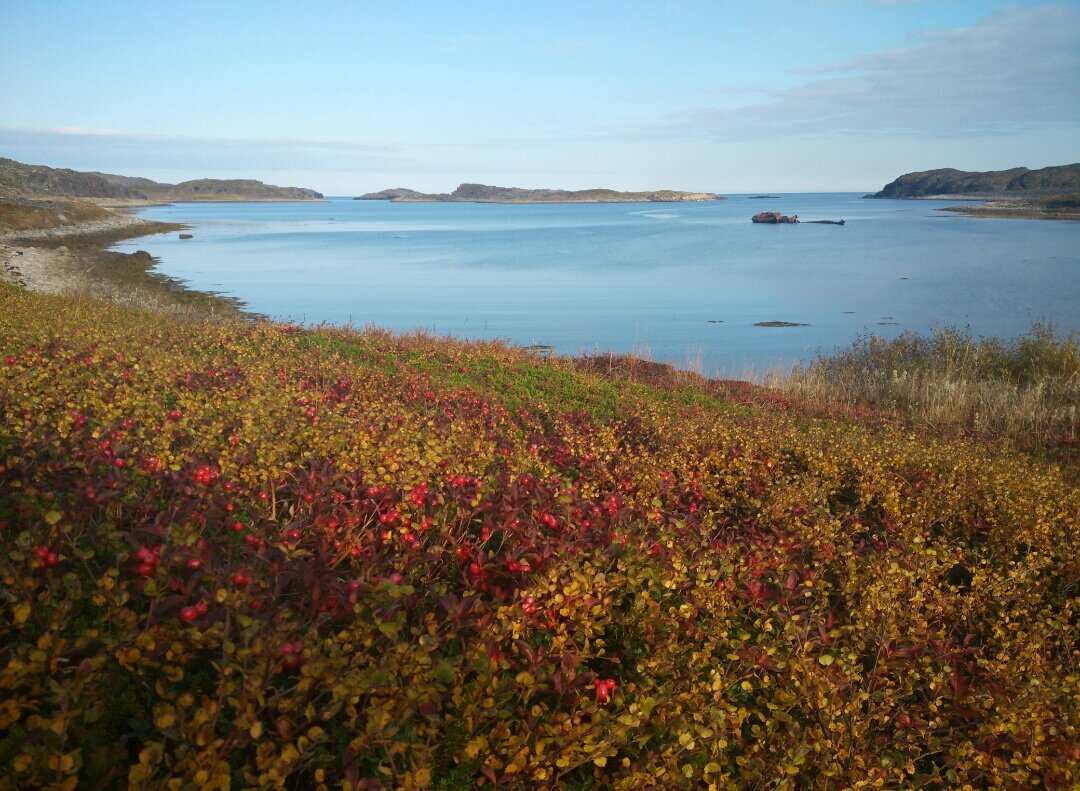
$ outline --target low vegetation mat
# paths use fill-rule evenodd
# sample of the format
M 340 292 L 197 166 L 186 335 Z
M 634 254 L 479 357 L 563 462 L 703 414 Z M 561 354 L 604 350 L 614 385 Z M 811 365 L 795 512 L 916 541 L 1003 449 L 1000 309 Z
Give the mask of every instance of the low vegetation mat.
M 1075 787 L 1080 781 L 1078 629 L 1080 495 L 1052 468 L 1005 450 L 828 420 L 645 381 L 497 345 L 267 323 L 184 323 L 149 313 L 1 287 L 0 315 L 0 788 L 608 788 Z

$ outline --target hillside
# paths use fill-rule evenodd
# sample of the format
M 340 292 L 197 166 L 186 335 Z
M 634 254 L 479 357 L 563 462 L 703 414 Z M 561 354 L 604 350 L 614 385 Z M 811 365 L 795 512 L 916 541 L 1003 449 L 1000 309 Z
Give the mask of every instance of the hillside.
M 101 174 L 80 172 L 68 169 L 56 169 L 44 166 L 28 165 L 0 157 L 0 189 L 15 194 L 107 198 L 145 198 L 141 192 L 127 185 L 111 182 Z
M 1021 167 L 1003 171 L 967 172 L 948 168 L 904 174 L 870 197 L 877 198 L 914 198 L 939 196 L 946 197 L 968 196 L 975 197 L 1035 197 L 1056 193 L 1080 191 L 1080 163 L 1033 170 Z
M 162 185 L 157 189 L 147 189 L 147 197 L 156 197 L 171 200 L 188 200 L 233 199 L 238 197 L 251 200 L 314 200 L 323 198 L 322 194 L 310 189 L 294 187 L 280 187 L 249 179 L 218 180 L 214 179 L 201 179 L 182 182 L 175 185 Z
M 1004 449 L 895 426 L 813 418 L 775 397 L 741 402 L 696 378 L 653 378 L 618 359 L 544 360 L 502 345 L 260 322 L 204 323 L 0 287 L 0 788 L 436 788 L 605 788 L 1076 787 L 1080 780 L 1080 676 L 1076 671 L 1080 495 L 1055 469 Z
M 593 189 L 574 191 L 555 189 L 529 189 L 491 186 L 471 183 L 463 183 L 451 193 L 427 194 L 403 188 L 398 188 L 362 195 L 356 200 L 384 200 L 430 202 L 487 202 L 510 203 L 586 203 L 609 202 L 668 202 L 722 200 L 722 196 L 712 193 L 701 193 L 664 190 L 637 192 L 624 192 L 608 189 Z
M 280 187 L 253 180 L 230 180 L 202 179 L 173 184 L 158 183 L 149 179 L 96 172 L 82 172 L 36 165 L 28 165 L 8 159 L 0 159 L 0 190 L 19 197 L 52 196 L 158 201 L 227 200 L 308 200 L 321 199 L 323 195 L 313 190 L 295 187 Z

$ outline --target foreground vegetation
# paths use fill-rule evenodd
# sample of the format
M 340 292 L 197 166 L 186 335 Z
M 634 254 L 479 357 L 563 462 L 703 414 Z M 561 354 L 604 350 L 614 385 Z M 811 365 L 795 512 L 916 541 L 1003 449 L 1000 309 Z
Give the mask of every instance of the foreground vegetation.
M 811 418 L 797 409 L 736 403 L 719 388 L 687 378 L 663 388 L 616 360 L 547 361 L 501 346 L 262 323 L 186 323 L 143 312 L 0 287 L 0 788 L 545 788 L 1074 787 L 1080 780 L 1078 629 L 1080 494 L 1054 469 L 1014 453 L 889 427 Z

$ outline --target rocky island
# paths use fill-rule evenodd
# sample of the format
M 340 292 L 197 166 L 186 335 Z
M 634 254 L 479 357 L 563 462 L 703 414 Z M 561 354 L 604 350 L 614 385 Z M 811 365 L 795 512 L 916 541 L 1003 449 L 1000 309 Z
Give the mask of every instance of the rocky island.
M 400 202 L 481 202 L 504 203 L 609 203 L 632 202 L 676 202 L 724 200 L 723 196 L 713 193 L 666 190 L 635 192 L 625 192 L 602 188 L 573 191 L 557 189 L 527 189 L 512 187 L 502 187 L 468 183 L 463 183 L 451 193 L 430 194 L 399 187 L 361 195 L 355 200 L 382 200 Z
M 969 172 L 949 168 L 904 174 L 887 185 L 881 191 L 865 197 L 872 198 L 955 200 L 976 199 L 985 201 L 982 205 L 948 207 L 942 210 L 979 216 L 1054 219 L 1080 219 L 1080 163 L 1032 170 L 1021 167 L 1001 171 Z

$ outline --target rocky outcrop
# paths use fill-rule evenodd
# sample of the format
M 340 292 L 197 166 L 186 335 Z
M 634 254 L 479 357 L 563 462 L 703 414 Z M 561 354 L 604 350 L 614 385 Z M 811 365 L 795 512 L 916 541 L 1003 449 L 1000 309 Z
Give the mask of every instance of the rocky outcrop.
M 1080 163 L 1032 170 L 1022 167 L 1002 171 L 968 172 L 949 168 L 910 173 L 901 176 L 870 197 L 879 198 L 969 197 L 976 198 L 1001 197 L 1031 197 L 1080 190 Z
M 797 215 L 788 216 L 774 211 L 767 211 L 756 214 L 752 218 L 752 223 L 771 224 L 794 224 L 799 222 Z

